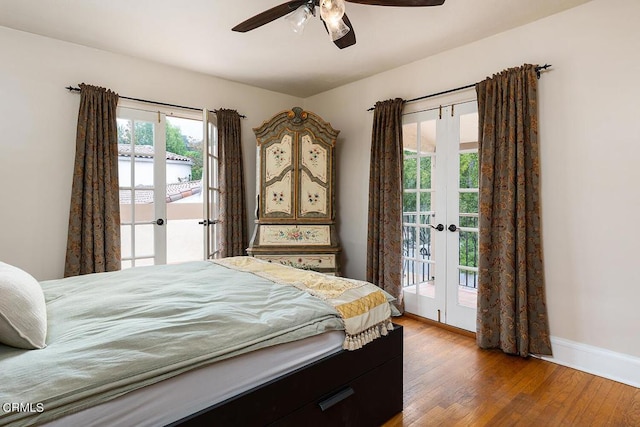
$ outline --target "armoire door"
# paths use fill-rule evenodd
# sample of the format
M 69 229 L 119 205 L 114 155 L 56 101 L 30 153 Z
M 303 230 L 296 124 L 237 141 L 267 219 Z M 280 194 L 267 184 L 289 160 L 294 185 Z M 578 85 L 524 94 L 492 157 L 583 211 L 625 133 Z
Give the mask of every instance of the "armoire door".
M 316 139 L 311 132 L 303 131 L 298 135 L 297 178 L 298 191 L 297 196 L 299 201 L 297 217 L 303 219 L 330 220 L 332 209 L 331 186 L 333 177 L 330 152 L 332 148 L 326 143 Z
M 294 199 L 297 175 L 295 168 L 297 134 L 285 128 L 281 133 L 265 142 L 261 154 L 258 147 L 258 156 L 261 170 L 258 176 L 263 176 L 262 187 L 258 189 L 260 196 L 260 219 L 295 219 L 295 203 Z

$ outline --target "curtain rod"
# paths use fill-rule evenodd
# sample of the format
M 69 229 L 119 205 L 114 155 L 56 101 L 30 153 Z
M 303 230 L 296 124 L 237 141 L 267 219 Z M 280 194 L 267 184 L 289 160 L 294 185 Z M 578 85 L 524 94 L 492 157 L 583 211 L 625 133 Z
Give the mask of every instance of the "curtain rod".
M 173 104 L 147 100 L 143 99 L 124 96 L 119 95 L 119 98 L 135 101 L 158 105 L 162 106 L 173 107 L 190 110 L 197 111 L 202 111 L 204 108 L 199 108 L 179 105 L 177 104 Z M 77 87 L 68 86 L 65 88 L 72 92 L 80 92 L 81 89 Z M 241 118 L 246 118 L 246 115 L 240 115 Z M 216 112 L 219 110 L 214 110 L 212 111 Z
M 435 93 L 415 98 L 403 102 L 406 103 L 413 102 L 417 101 L 450 93 L 474 87 L 478 83 L 474 83 L 436 93 Z M 535 69 L 539 80 L 541 71 L 546 69 L 552 66 L 551 64 L 546 64 L 542 66 L 537 66 Z M 375 107 L 371 107 L 366 111 L 371 111 L 375 110 Z

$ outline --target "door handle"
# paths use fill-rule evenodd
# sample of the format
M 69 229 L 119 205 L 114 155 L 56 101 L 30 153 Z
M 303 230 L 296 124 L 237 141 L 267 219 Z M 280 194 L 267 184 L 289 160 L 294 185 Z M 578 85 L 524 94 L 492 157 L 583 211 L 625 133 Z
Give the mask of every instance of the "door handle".
M 160 218 L 156 220 L 156 224 L 160 226 L 162 226 L 164 224 L 164 220 L 161 218 Z
M 459 226 L 458 228 L 455 224 L 451 224 L 450 226 L 449 224 L 448 230 L 452 232 L 460 231 L 459 230 Z
M 198 224 L 205 226 L 207 226 L 215 223 L 215 221 L 212 221 L 208 219 L 201 221 L 198 222 Z
M 438 224 L 437 226 L 431 225 L 433 224 L 428 224 L 428 226 L 432 228 L 437 230 L 438 231 L 443 231 L 444 229 L 444 225 L 442 224 Z

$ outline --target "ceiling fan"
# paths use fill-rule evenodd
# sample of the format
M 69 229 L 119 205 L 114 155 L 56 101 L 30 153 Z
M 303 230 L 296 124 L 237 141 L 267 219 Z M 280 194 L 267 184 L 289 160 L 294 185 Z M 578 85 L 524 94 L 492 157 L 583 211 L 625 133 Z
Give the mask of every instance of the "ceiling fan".
M 287 19 L 291 25 L 294 32 L 300 33 L 311 16 L 316 16 L 316 7 L 320 7 L 320 16 L 326 29 L 335 45 L 342 49 L 355 44 L 356 40 L 354 29 L 349 19 L 345 13 L 345 0 L 295 0 L 291 0 L 260 13 L 235 26 L 232 30 L 238 32 L 247 32 L 287 15 Z M 444 4 L 445 0 L 346 0 L 347 2 L 369 5 L 404 7 L 438 6 Z

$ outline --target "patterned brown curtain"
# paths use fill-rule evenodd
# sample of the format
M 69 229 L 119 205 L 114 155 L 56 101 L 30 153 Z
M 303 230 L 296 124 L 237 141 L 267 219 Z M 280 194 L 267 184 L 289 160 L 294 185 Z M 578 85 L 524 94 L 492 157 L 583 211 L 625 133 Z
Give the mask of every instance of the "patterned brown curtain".
M 404 305 L 402 290 L 402 191 L 403 156 L 402 117 L 403 99 L 396 99 L 377 102 L 375 106 L 372 136 L 369 190 L 369 206 L 367 248 L 367 280 L 377 285 L 398 299 L 395 306 L 403 313 Z
M 536 65 L 525 65 L 507 70 L 475 85 L 478 97 L 479 123 L 480 194 L 478 307 L 477 342 L 481 348 L 501 348 L 504 352 L 525 357 L 531 354 L 552 355 L 545 298 L 540 220 L 537 91 Z
M 221 249 L 221 257 L 239 256 L 244 255 L 248 244 L 248 236 L 246 220 L 245 190 L 244 183 L 243 160 L 241 142 L 241 133 L 240 116 L 236 110 L 219 109 L 217 113 L 219 158 L 219 169 L 218 173 L 220 189 L 220 219 L 221 231 L 220 235 Z
M 80 103 L 77 129 L 75 162 L 72 189 L 65 268 L 65 277 L 91 273 L 119 270 L 121 265 L 120 236 L 120 225 L 116 107 L 118 100 L 118 94 L 103 88 L 80 84 Z

